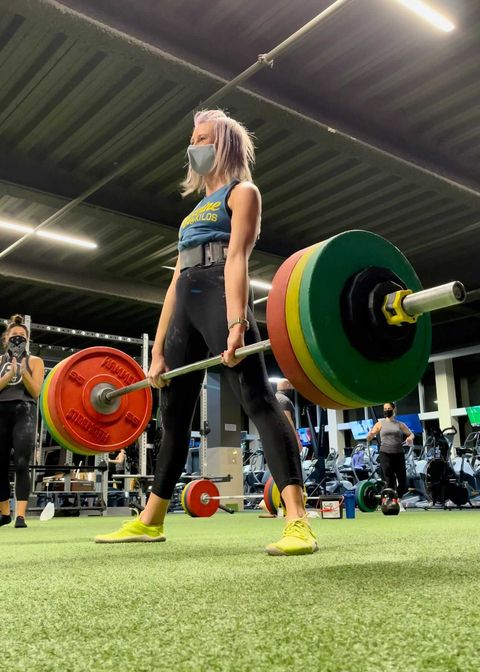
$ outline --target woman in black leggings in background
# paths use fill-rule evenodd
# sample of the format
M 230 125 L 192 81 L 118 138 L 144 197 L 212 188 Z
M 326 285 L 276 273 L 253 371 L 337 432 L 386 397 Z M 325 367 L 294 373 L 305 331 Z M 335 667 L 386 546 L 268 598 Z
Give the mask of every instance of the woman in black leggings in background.
M 248 260 L 260 232 L 261 198 L 258 189 L 251 181 L 250 165 L 254 160 L 254 147 L 249 133 L 242 125 L 219 110 L 197 112 L 188 154 L 189 168 L 183 187 L 183 196 L 197 191 L 203 198 L 181 224 L 179 234 L 179 255 L 173 277 L 164 302 L 152 351 L 152 361 L 148 376 L 153 387 L 162 387 L 161 412 L 164 432 L 158 458 L 152 491 L 145 509 L 138 520 L 126 523 L 119 531 L 96 537 L 96 542 L 164 541 L 163 523 L 174 488 L 186 462 L 193 415 L 205 372 L 199 371 L 173 379 L 166 387 L 158 377 L 165 371 L 223 352 L 224 374 L 244 409 L 259 431 L 269 468 L 286 504 L 286 524 L 282 538 L 265 549 L 272 555 L 292 555 L 312 553 L 318 549 L 316 538 L 307 522 L 302 491 L 302 474 L 296 435 L 276 400 L 269 382 L 263 357 L 260 353 L 240 360 L 233 353 L 244 345 L 259 341 L 260 336 L 252 311 L 252 297 L 249 289 Z
M 380 437 L 380 444 L 379 461 L 387 488 L 393 489 L 401 500 L 407 490 L 405 453 L 403 445 L 405 440 L 411 447 L 414 441 L 414 435 L 404 423 L 397 420 L 395 416 L 396 408 L 394 402 L 386 402 L 383 409 L 385 418 L 379 420 L 370 431 L 366 438 L 368 444 L 378 433 Z
M 16 519 L 15 528 L 26 528 L 25 517 L 30 489 L 29 464 L 35 442 L 37 423 L 36 403 L 42 387 L 44 375 L 44 362 L 38 357 L 29 355 L 27 350 L 29 333 L 20 315 L 13 315 L 3 335 L 3 344 L 6 351 L 0 358 L 0 527 L 11 522 L 9 470 L 10 458 L 13 450 L 13 458 L 15 474 Z

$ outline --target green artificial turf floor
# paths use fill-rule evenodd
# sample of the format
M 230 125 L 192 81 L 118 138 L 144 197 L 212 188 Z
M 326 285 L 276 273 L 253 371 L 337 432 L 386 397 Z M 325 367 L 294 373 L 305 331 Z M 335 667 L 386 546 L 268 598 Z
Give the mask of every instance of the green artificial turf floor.
M 480 512 L 407 512 L 396 517 L 360 513 L 355 520 L 312 520 L 321 546 L 315 555 L 292 558 L 266 556 L 262 546 L 280 536 L 282 520 L 260 520 L 256 514 L 218 515 L 208 519 L 193 519 L 177 513 L 167 519 L 167 543 L 150 544 L 95 545 L 90 540 L 95 534 L 114 530 L 123 519 L 108 517 L 57 518 L 45 523 L 30 518 L 28 529 L 0 528 L 1 668 L 10 672 L 112 670 L 138 672 L 149 670 L 196 671 L 264 671 L 361 672 L 474 671 L 479 665 L 480 617 L 479 600 Z

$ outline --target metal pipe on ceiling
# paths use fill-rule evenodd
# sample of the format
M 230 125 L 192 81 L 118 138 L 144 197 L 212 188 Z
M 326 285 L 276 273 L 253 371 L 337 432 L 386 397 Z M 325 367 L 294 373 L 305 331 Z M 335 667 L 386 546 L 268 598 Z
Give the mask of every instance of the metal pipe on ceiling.
M 310 32 L 322 21 L 329 17 L 343 6 L 348 4 L 354 0 L 336 0 L 327 8 L 266 54 L 261 54 L 255 63 L 222 87 L 208 98 L 199 104 L 204 108 L 217 102 L 227 93 L 238 86 L 262 69 L 273 65 L 273 60 L 288 50 L 292 45 Z M 132 156 L 129 160 L 106 175 L 60 209 L 39 224 L 29 232 L 0 252 L 0 259 L 7 256 L 38 231 L 48 227 L 59 220 L 78 205 L 100 189 L 138 163 L 150 148 L 148 146 Z M 188 122 L 189 127 L 192 122 L 190 113 L 183 117 L 169 133 L 165 134 L 165 142 L 178 133 L 180 127 Z

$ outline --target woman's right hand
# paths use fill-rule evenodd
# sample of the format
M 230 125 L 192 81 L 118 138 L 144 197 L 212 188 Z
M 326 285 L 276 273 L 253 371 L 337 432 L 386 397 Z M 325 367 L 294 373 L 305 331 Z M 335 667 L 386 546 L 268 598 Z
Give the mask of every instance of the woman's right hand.
M 153 355 L 151 364 L 148 372 L 147 377 L 151 386 L 158 389 L 168 385 L 168 381 L 164 381 L 160 376 L 168 370 L 163 355 Z
M 7 371 L 4 377 L 9 381 L 13 379 L 16 375 L 18 366 L 17 361 L 15 357 L 13 357 L 11 361 Z

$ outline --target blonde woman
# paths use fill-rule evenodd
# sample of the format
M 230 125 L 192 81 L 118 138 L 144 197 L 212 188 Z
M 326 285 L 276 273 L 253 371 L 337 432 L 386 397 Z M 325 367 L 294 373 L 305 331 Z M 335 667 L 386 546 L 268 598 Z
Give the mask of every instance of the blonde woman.
M 25 518 L 30 488 L 29 463 L 34 447 L 37 423 L 36 403 L 42 387 L 44 375 L 44 365 L 43 360 L 28 353 L 29 332 L 20 315 L 13 315 L 3 335 L 4 354 L 0 357 L 0 527 L 11 522 L 10 500 L 9 465 L 12 452 L 15 472 L 16 528 L 26 528 Z
M 241 360 L 233 355 L 239 347 L 261 340 L 252 310 L 252 297 L 249 286 L 248 261 L 260 231 L 261 197 L 258 188 L 253 184 L 250 168 L 254 161 L 254 148 L 251 136 L 244 126 L 220 110 L 208 110 L 195 114 L 191 143 L 187 150 L 189 165 L 181 194 L 200 193 L 202 199 L 180 225 L 177 263 L 163 306 L 152 351 L 152 361 L 148 376 L 153 387 L 162 387 L 161 412 L 164 431 L 152 491 L 145 509 L 138 520 L 127 523 L 118 531 L 97 537 L 96 542 L 164 541 L 164 520 L 172 493 L 186 461 L 193 415 L 202 384 L 203 372 L 199 371 L 173 379 L 168 386 L 163 386 L 159 376 L 165 371 L 223 352 L 224 373 L 239 401 L 259 431 L 268 464 L 286 505 L 286 524 L 282 538 L 266 548 L 270 555 L 308 554 L 318 550 L 316 538 L 307 522 L 302 493 L 302 475 L 296 436 L 273 394 L 262 355 L 253 355 Z

